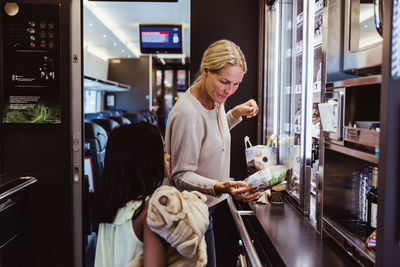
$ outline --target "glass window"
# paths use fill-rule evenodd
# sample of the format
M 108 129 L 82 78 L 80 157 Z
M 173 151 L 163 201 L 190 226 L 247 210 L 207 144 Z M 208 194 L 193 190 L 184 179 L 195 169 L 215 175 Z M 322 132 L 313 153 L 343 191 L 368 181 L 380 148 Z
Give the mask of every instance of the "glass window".
M 172 108 L 173 104 L 173 70 L 165 70 L 165 80 L 164 78 L 165 93 L 164 97 L 165 103 L 165 107 L 166 111 L 168 111 Z
M 102 93 L 100 91 L 88 90 L 84 90 L 84 113 L 90 113 L 102 111 L 101 110 Z
M 178 70 L 177 73 L 177 90 L 183 91 L 187 89 L 186 80 L 186 70 Z
M 162 86 L 161 88 L 162 82 L 162 70 L 156 70 L 156 75 L 155 88 L 153 85 L 153 101 L 152 106 L 154 107 L 158 107 L 160 106 L 160 102 L 162 95 Z

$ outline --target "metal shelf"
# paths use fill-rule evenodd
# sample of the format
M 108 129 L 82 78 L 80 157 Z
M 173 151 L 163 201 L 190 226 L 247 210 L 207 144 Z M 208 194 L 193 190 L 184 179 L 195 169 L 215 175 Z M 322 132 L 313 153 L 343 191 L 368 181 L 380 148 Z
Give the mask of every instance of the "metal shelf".
M 373 76 L 368 76 L 351 79 L 339 81 L 331 82 L 326 83 L 326 89 L 328 90 L 332 90 L 333 88 L 344 87 L 348 87 L 366 85 L 376 84 L 380 84 L 382 79 L 380 75 L 371 75 Z
M 323 231 L 342 247 L 346 252 L 360 263 L 363 264 L 366 260 L 371 262 L 375 265 L 375 252 L 371 249 L 367 248 L 365 244 L 355 235 L 348 229 L 335 221 L 331 219 L 326 217 L 322 217 L 323 223 Z
M 375 164 L 378 165 L 379 161 L 379 157 L 373 154 L 357 150 L 353 149 L 343 146 L 333 144 L 329 143 L 325 143 L 325 148 L 341 153 L 347 155 L 367 161 Z

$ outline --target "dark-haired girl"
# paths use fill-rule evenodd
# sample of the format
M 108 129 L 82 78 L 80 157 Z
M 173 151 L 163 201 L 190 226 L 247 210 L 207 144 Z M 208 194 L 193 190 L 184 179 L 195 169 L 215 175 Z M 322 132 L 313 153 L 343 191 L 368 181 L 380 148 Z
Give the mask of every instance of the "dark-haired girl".
M 124 266 L 143 252 L 144 266 L 166 266 L 166 243 L 155 233 L 149 227 L 146 221 L 147 213 L 146 198 L 150 195 L 161 185 L 163 178 L 168 175 L 170 154 L 164 152 L 164 143 L 160 132 L 158 128 L 148 123 L 141 122 L 128 125 L 123 125 L 113 130 L 110 135 L 107 144 L 104 171 L 96 196 L 94 211 L 96 221 L 100 223 L 98 233 L 98 237 L 95 260 L 95 267 L 110 266 L 114 267 Z

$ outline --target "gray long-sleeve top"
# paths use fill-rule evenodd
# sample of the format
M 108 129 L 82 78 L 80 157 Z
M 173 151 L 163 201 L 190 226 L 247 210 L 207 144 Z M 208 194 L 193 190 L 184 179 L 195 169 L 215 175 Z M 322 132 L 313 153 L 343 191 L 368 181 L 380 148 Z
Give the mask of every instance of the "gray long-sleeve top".
M 239 123 L 242 119 L 235 118 L 230 112 L 225 113 L 223 105 L 218 106 L 211 110 L 207 110 L 191 93 L 189 88 L 181 98 L 176 103 L 169 114 L 168 119 L 165 136 L 166 150 L 171 156 L 170 164 L 171 170 L 169 184 L 175 185 L 180 190 L 196 190 L 207 195 L 207 206 L 213 206 L 227 197 L 225 195 L 217 196 L 214 190 L 214 186 L 217 181 L 227 181 L 230 177 L 230 162 L 231 138 L 229 130 Z

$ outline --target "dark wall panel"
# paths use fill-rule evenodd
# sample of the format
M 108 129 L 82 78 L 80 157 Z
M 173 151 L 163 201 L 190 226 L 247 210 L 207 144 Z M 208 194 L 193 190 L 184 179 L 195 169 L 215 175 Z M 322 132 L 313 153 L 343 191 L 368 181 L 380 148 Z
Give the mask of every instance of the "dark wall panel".
M 0 122 L 0 172 L 12 175 L 28 175 L 35 176 L 38 180 L 29 193 L 29 198 L 26 204 L 29 208 L 23 216 L 24 230 L 22 240 L 25 250 L 18 253 L 24 263 L 20 266 L 73 266 L 73 243 L 71 194 L 72 196 L 71 153 L 71 141 L 70 137 L 71 121 L 70 113 L 71 109 L 70 76 L 70 46 L 69 25 L 70 1 L 66 0 L 55 1 L 49 0 L 45 1 L 21 1 L 17 3 L 52 4 L 61 6 L 61 35 L 60 72 L 55 75 L 60 75 L 60 85 L 61 99 L 61 124 L 5 124 Z M 1 51 L 0 58 L 3 58 L 3 25 L 0 27 L 0 43 Z M 3 95 L 3 76 L 1 80 L 0 94 Z M 1 71 L 8 67 L 2 64 Z
M 121 109 L 130 112 L 142 110 L 148 110 L 149 106 L 149 100 L 145 97 L 149 95 L 149 83 L 150 79 L 149 66 L 150 62 L 148 57 L 142 57 L 137 59 L 120 59 L 120 63 L 113 63 L 111 59 L 109 64 L 108 79 L 114 81 L 130 85 L 132 89 L 129 92 L 117 93 L 116 100 L 116 109 Z
M 247 62 L 248 70 L 244 77 L 243 81 L 236 93 L 227 100 L 225 107 L 227 111 L 236 105 L 246 101 L 252 98 L 256 100 L 257 96 L 258 32 L 258 11 L 259 3 L 255 0 L 191 0 L 191 74 L 193 75 L 197 73 L 199 69 L 202 55 L 205 49 L 213 42 L 220 39 L 228 39 L 240 46 L 245 55 Z M 231 172 L 231 177 L 241 179 L 247 176 L 243 138 L 247 135 L 255 144 L 257 129 L 257 118 L 245 119 L 231 131 L 232 137 Z

